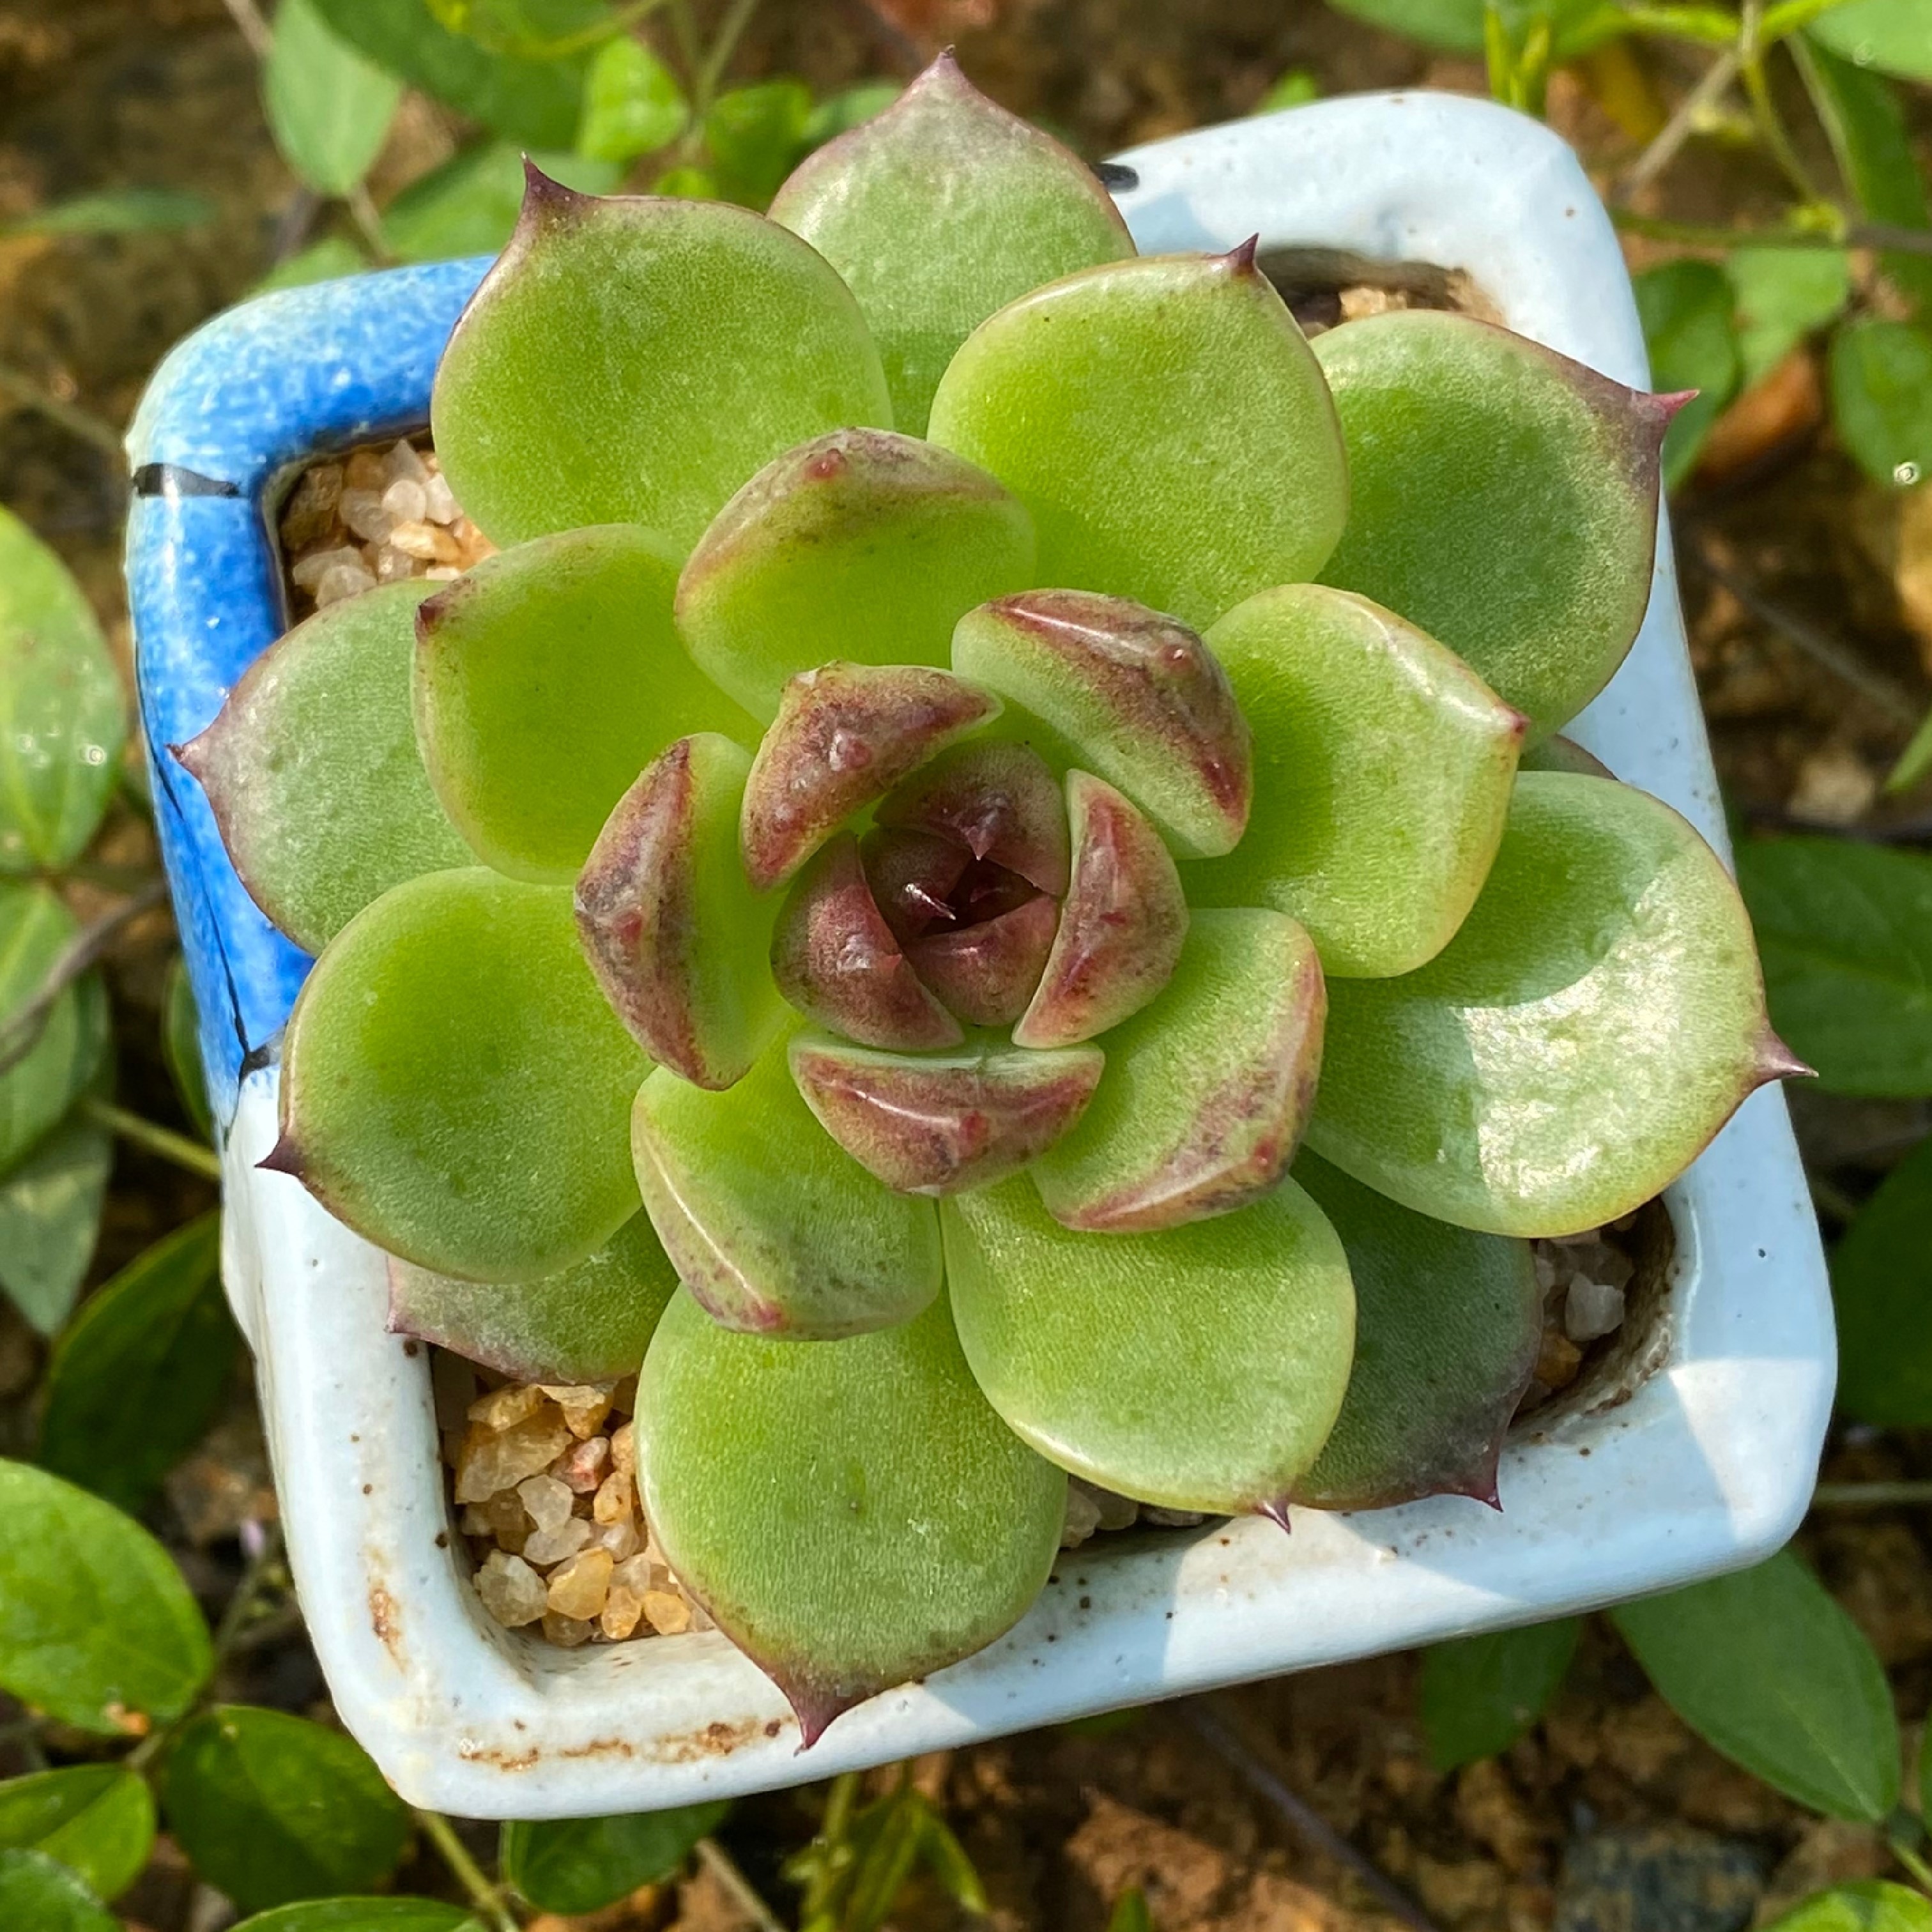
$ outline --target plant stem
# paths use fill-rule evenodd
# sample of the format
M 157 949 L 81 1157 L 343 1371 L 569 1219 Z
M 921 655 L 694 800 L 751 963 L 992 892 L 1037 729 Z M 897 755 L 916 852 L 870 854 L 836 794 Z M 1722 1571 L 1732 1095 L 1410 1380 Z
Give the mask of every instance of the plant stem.
M 266 58 L 272 45 L 272 34 L 254 0 L 224 0 L 226 9 L 247 44 L 258 58 Z
M 1809 205 L 1817 205 L 1822 200 L 1778 115 L 1765 68 L 1762 36 L 1762 0 L 1744 0 L 1739 27 L 1738 51 L 1745 91 L 1760 137 L 1802 201 Z
M 1894 1840 L 1888 1840 L 1888 1849 L 1910 1874 L 1922 1892 L 1932 1894 L 1932 1870 L 1917 1853 L 1908 1846 Z
M 759 0 L 734 0 L 694 77 L 691 115 L 694 125 L 702 122 L 715 99 L 718 87 L 743 32 L 756 10 Z
M 809 1928 L 819 1922 L 826 1912 L 838 1880 L 839 1868 L 835 1855 L 844 1839 L 860 1787 L 859 1774 L 848 1771 L 834 1779 L 814 1843 L 821 1853 L 800 1906 L 800 1926 Z
M 62 992 L 95 964 L 124 926 L 166 901 L 166 887 L 164 879 L 152 877 L 124 903 L 95 920 L 76 935 L 52 962 L 43 982 L 30 1000 L 0 1024 L 0 1073 L 4 1073 L 26 1058 L 36 1044 L 49 1013 Z
M 750 1916 L 759 1932 L 784 1932 L 786 1929 L 724 1850 L 716 1840 L 708 1836 L 698 1840 L 694 1850 L 700 1861 L 711 1872 L 740 1908 Z
M 1816 1208 L 1848 1224 L 1859 1212 L 1859 1204 L 1847 1193 L 1824 1177 L 1815 1174 L 1808 1177 L 1808 1184 Z
M 76 1110 L 85 1117 L 133 1144 L 192 1173 L 218 1183 L 223 1177 L 220 1159 L 212 1149 L 188 1137 L 92 1096 L 84 1096 L 76 1104 Z
M 112 457 L 118 476 L 125 461 L 121 432 L 104 419 L 48 393 L 24 373 L 7 365 L 0 365 L 0 395 L 17 407 L 33 411 L 79 438 L 92 443 Z
M 1932 1504 L 1932 1480 L 1900 1480 L 1879 1481 L 1819 1484 L 1814 1490 L 1812 1501 L 1814 1507 L 1875 1508 Z
M 357 182 L 344 198 L 353 220 L 378 264 L 392 264 L 395 260 L 377 210 L 364 182 Z
M 412 1808 L 416 1820 L 493 1932 L 518 1932 L 518 1922 L 500 1893 L 476 1863 L 446 1817 L 438 1813 Z
M 1736 80 L 1742 62 L 1736 48 L 1732 48 L 1719 56 L 1675 109 L 1661 130 L 1644 150 L 1619 186 L 1618 200 L 1636 195 L 1666 167 L 1696 128 L 1700 118 Z

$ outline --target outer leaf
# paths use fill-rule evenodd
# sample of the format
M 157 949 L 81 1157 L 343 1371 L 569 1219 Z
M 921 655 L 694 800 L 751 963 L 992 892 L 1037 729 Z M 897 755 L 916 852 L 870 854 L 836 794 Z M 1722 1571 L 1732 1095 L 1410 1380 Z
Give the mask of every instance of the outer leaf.
M 1932 331 L 1904 322 L 1868 317 L 1846 325 L 1834 336 L 1829 364 L 1834 418 L 1843 441 L 1865 471 L 1879 482 L 1905 487 L 1932 476 Z
M 862 82 L 820 100 L 806 124 L 805 139 L 808 148 L 814 149 L 872 119 L 892 104 L 904 91 L 899 82 L 891 80 Z
M 998 106 L 971 86 L 947 51 L 886 107 L 814 154 L 778 192 L 772 217 L 814 244 L 852 286 L 881 349 L 896 419 L 910 434 L 923 434 L 934 390 L 953 353 L 979 324 L 1005 304 L 1075 271 L 1134 254 L 1124 222 L 1090 172 L 1052 137 Z M 936 222 L 944 224 L 944 245 L 930 246 Z
M 1526 722 L 1444 646 L 1366 598 L 1312 585 L 1282 586 L 1250 598 L 1213 627 L 1207 642 L 1224 667 L 1254 735 L 1255 796 L 1248 833 L 1228 857 L 1188 868 L 1184 879 L 1193 904 L 1272 906 L 1307 926 L 1331 975 L 1378 977 L 1405 974 L 1427 962 L 1448 943 L 1475 900 L 1502 838 Z
M 1559 1688 L 1574 1654 L 1582 1626 L 1574 1618 L 1516 1629 L 1483 1634 L 1432 1646 L 1425 1654 L 1419 1692 L 1419 1712 L 1432 1766 L 1441 1772 L 1500 1754 L 1537 1722 Z
M 305 184 L 325 195 L 345 195 L 363 179 L 383 144 L 402 92 L 402 81 L 372 62 L 332 29 L 311 0 L 278 0 L 270 50 L 263 70 L 264 98 L 271 130 L 284 159 Z
M 412 682 L 417 736 L 435 792 L 477 856 L 512 876 L 559 884 L 575 875 L 616 802 L 644 766 L 687 733 L 711 730 L 754 742 L 757 726 L 694 667 L 680 643 L 670 615 L 677 558 L 667 542 L 635 526 L 614 524 L 546 536 L 485 560 L 422 606 Z
M 1372 598 L 1455 652 L 1509 704 L 1530 716 L 1538 734 L 1557 728 L 1606 684 L 1634 640 L 1649 595 L 1657 510 L 1658 447 L 1668 410 L 1521 338 L 1459 316 L 1418 310 L 1390 313 L 1326 332 L 1314 344 L 1347 438 L 1354 509 L 1324 580 Z
M 1832 1274 L 1839 1343 L 1838 1405 L 1845 1414 L 1860 1422 L 1884 1426 L 1912 1426 L 1932 1421 L 1932 1140 L 1914 1148 L 1866 1203 L 1832 1256 Z
M 417 610 L 430 585 L 415 582 L 389 584 L 326 607 L 285 634 L 249 667 L 210 727 L 175 753 L 206 791 L 236 870 L 265 916 L 307 950 L 317 952 L 352 916 L 392 886 L 425 872 L 469 864 L 470 854 L 430 789 L 410 719 L 410 678 Z
M 1738 388 L 1742 371 L 1738 342 L 1732 321 L 1732 292 L 1721 268 L 1706 260 L 1686 259 L 1672 262 L 1635 278 L 1634 287 L 1655 382 L 1665 391 L 1698 391 L 1670 424 L 1663 450 L 1664 481 L 1673 489 L 1690 474 L 1706 434 Z
M 110 1900 L 127 1888 L 145 1866 L 154 1834 L 154 1807 L 144 1780 L 120 1765 L 82 1765 L 13 1779 L 0 1786 L 0 1847 L 38 1850 L 66 1865 L 94 1894 Z
M 462 151 L 404 189 L 382 211 L 382 234 L 392 251 L 404 261 L 428 261 L 499 252 L 514 233 L 524 192 L 525 176 L 522 148 L 512 142 L 483 142 Z M 568 152 L 544 151 L 531 158 L 547 176 L 585 193 L 608 194 L 620 184 L 622 169 L 610 161 Z
M 269 1163 L 296 1174 L 330 1210 L 388 1251 L 438 1271 L 484 1279 L 537 1279 L 571 1264 L 608 1240 L 637 1209 L 622 1124 L 647 1063 L 603 1000 L 578 947 L 568 891 L 520 884 L 474 869 L 430 874 L 393 889 L 347 926 L 309 975 L 288 1024 L 281 1096 L 283 1136 Z
M 106 1910 L 83 1882 L 65 1866 L 42 1851 L 21 1849 L 0 1850 L 0 1922 L 33 1929 L 33 1932 L 120 1932 L 120 1922 Z
M 1480 55 L 1484 49 L 1484 8 L 1478 0 L 1332 0 L 1338 11 L 1373 26 L 1448 52 Z
M 1810 25 L 1813 38 L 1861 69 L 1872 69 L 1910 80 L 1932 82 L 1932 6 L 1925 0 L 1851 0 L 1851 3 L 1828 10 Z
M 251 1916 L 234 1928 L 234 1932 L 483 1932 L 480 1922 L 460 1907 L 428 1899 L 388 1896 L 338 1898 L 296 1903 Z
M 914 1322 L 878 1334 L 807 1346 L 721 1329 L 688 1296 L 676 1297 L 661 1324 L 639 1383 L 640 1484 L 644 1508 L 681 1582 L 785 1692 L 808 1745 L 840 1712 L 883 1688 L 938 1669 L 990 1643 L 1022 1616 L 1045 1582 L 1056 1552 L 1065 1506 L 1064 1477 L 1014 1438 L 974 1386 L 943 1298 Z
M 61 560 L 13 513 L 0 508 L 0 873 L 58 868 L 77 856 L 92 837 L 115 787 L 126 722 L 125 700 L 115 665 L 92 608 Z
M 1928 1932 L 1932 1927 L 1932 1904 L 1923 1894 L 1900 1885 L 1882 1880 L 1870 1880 L 1838 1886 L 1813 1895 L 1772 1924 L 1766 1932 Z
M 182 958 L 178 953 L 170 962 L 162 998 L 161 1049 L 178 1096 L 196 1130 L 205 1138 L 213 1138 L 213 1122 L 199 1041 L 199 1016 Z
M 1199 630 L 1256 590 L 1314 574 L 1333 550 L 1348 511 L 1348 476 L 1340 434 L 1320 370 L 1293 319 L 1244 246 L 1226 256 L 1173 256 L 1090 268 L 1020 298 L 980 325 L 949 364 L 933 400 L 929 435 L 996 475 L 1033 513 L 1040 545 L 1039 575 L 1046 584 L 1130 597 Z
M 1616 1610 L 1612 1618 L 1659 1692 L 1681 1718 L 1714 1748 L 1796 1802 L 1840 1819 L 1876 1824 L 1889 1813 L 1898 1798 L 1900 1746 L 1897 1720 L 1882 1667 L 1858 1627 L 1788 1550 L 1750 1569 Z
M 393 1258 L 389 1261 L 389 1330 L 422 1338 L 522 1382 L 570 1384 L 612 1380 L 635 1372 L 677 1280 L 646 1216 L 640 1211 L 597 1252 L 556 1274 L 506 1288 L 439 1274 Z
M 94 1253 L 113 1154 L 112 1138 L 107 1130 L 77 1116 L 71 1116 L 44 1137 L 0 1184 L 0 1284 L 31 1325 L 44 1335 L 53 1334 L 70 1313 Z
M 7 236 L 110 235 L 169 231 L 196 226 L 213 218 L 214 204 L 200 193 L 168 188 L 134 186 L 76 196 L 0 224 L 0 233 Z
M 106 1002 L 98 976 L 92 974 L 59 994 L 41 1024 L 38 1037 L 23 1058 L 0 1075 L 0 1175 L 14 1168 L 62 1117 L 98 1066 L 108 1040 Z M 79 929 L 77 922 L 50 886 L 0 880 L 0 1019 L 28 1005 Z
M 356 243 L 340 235 L 328 235 L 276 265 L 249 289 L 251 296 L 286 288 L 302 286 L 358 274 L 370 266 L 366 252 Z
M 1324 1158 L 1408 1207 L 1460 1226 L 1522 1235 L 1578 1232 L 1630 1212 L 1680 1174 L 1748 1093 L 1767 1080 L 1801 1070 L 1769 1030 L 1748 918 L 1721 862 L 1685 820 L 1652 797 L 1614 782 L 1564 772 L 1520 775 L 1508 828 L 1484 890 L 1454 942 L 1430 964 L 1399 980 L 1332 982 L 1323 1081 L 1308 1139 Z
M 1174 977 L 1161 999 L 1106 1036 L 1108 1067 L 1092 1105 L 1070 1132 L 1040 1156 L 1031 1170 L 1048 1209 L 1067 1227 L 1112 1232 L 1144 1231 L 1242 1208 L 1270 1190 L 1288 1168 L 1312 1104 L 1319 1067 L 1325 999 L 1318 962 L 1306 933 L 1290 918 L 1266 910 L 1226 910 L 1194 914 Z
M 1732 250 L 1724 264 L 1733 290 L 1742 384 L 1747 388 L 1758 382 L 1807 337 L 1833 321 L 1844 308 L 1850 293 L 1850 258 L 1846 251 L 1827 248 L 1766 248 Z
M 409 1835 L 410 1814 L 361 1748 L 346 1736 L 278 1711 L 219 1705 L 195 1718 L 176 1738 L 166 1760 L 162 1799 L 170 1830 L 202 1876 L 247 1910 L 368 1888 L 394 1868 Z
M 652 1220 L 682 1282 L 716 1319 L 732 1328 L 808 1337 L 844 1336 L 905 1321 L 928 1305 L 940 1288 L 942 1259 L 938 1222 L 930 1201 L 892 1193 L 829 1137 L 814 1118 L 791 1078 L 783 1042 L 771 1048 L 730 1094 L 706 1094 L 661 1068 L 638 1092 L 632 1130 L 638 1180 Z
M 200 1440 L 226 1399 L 238 1340 L 219 1282 L 219 1217 L 211 1212 L 154 1244 L 91 1297 L 58 1345 L 49 1369 L 38 1458 L 42 1465 L 131 1511 L 143 1506 L 169 1470 Z
M 944 449 L 887 430 L 838 430 L 782 454 L 743 485 L 718 514 L 685 566 L 677 590 L 677 622 L 697 664 L 760 720 L 775 717 L 788 679 L 834 659 L 871 664 L 947 664 L 954 623 L 976 604 L 1021 587 L 1033 578 L 1036 545 L 1028 514 L 992 477 Z
M 500 1859 L 504 1876 L 532 1904 L 553 1913 L 578 1914 L 596 1912 L 643 1886 L 675 1875 L 698 1840 L 716 1830 L 729 1810 L 728 1802 L 714 1802 L 646 1814 L 547 1822 L 506 1823 L 501 1830 Z
M 962 1343 L 981 1390 L 1020 1438 L 1076 1475 L 1146 1502 L 1185 1510 L 1279 1514 L 1294 1482 L 1313 1462 L 1340 1408 L 1354 1342 L 1354 1299 L 1342 1244 L 1318 1208 L 1291 1180 L 1243 1213 L 1106 1240 L 1070 1232 L 1051 1219 L 1024 1177 L 941 1203 L 950 1288 Z
M 593 201 L 532 170 L 516 233 L 458 323 L 439 368 L 432 400 L 432 426 L 451 486 L 472 518 L 501 545 L 590 524 L 626 521 L 645 525 L 686 551 L 745 478 L 785 448 L 838 426 L 890 422 L 890 406 L 878 357 L 854 299 L 822 259 L 775 224 L 722 204 L 652 199 Z M 766 379 L 747 387 L 749 369 L 764 370 Z
M 621 164 L 664 147 L 682 132 L 688 118 L 688 106 L 673 73 L 644 42 L 627 33 L 617 33 L 598 48 L 590 64 L 577 146 L 580 154 L 607 163 Z
M 1915 852 L 1822 837 L 1748 841 L 1738 851 L 1738 876 L 1758 934 L 1774 1024 L 1798 1054 L 1816 1068 L 1820 1085 L 1828 1091 L 1876 1096 L 1910 1097 L 1932 1094 L 1932 859 Z
M 809 88 L 796 79 L 782 78 L 731 90 L 719 95 L 705 118 L 704 133 L 718 191 L 728 200 L 763 209 L 803 152 L 806 131 L 812 110 Z
M 137 1726 L 140 1716 L 162 1722 L 184 1712 L 208 1675 L 212 1660 L 206 1624 L 178 1570 L 158 1543 L 112 1505 L 51 1475 L 16 1462 L 0 1462 L 0 1687 L 48 1714 L 88 1730 L 116 1736 Z

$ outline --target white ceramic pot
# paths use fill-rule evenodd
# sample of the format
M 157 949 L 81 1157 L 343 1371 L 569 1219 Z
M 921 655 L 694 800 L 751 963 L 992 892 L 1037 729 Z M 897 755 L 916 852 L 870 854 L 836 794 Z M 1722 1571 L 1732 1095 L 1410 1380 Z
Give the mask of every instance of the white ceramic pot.
M 383 1258 L 322 1211 L 294 1180 L 255 1168 L 275 1137 L 273 1065 L 244 1073 L 226 1151 L 226 1280 L 254 1353 L 294 1573 L 316 1649 L 341 1718 L 410 1802 L 464 1815 L 526 1819 L 641 1810 L 800 1781 L 1100 1710 L 1574 1611 L 1750 1563 L 1784 1542 L 1806 1508 L 1834 1384 L 1833 1335 L 1817 1233 L 1781 1096 L 1774 1088 L 1755 1094 L 1666 1199 L 1676 1240 L 1666 1288 L 1610 1379 L 1516 1432 L 1502 1460 L 1501 1515 L 1460 1498 L 1353 1516 L 1295 1510 L 1292 1537 L 1260 1520 L 1102 1539 L 1070 1555 L 1024 1622 L 980 1655 L 851 1712 L 807 1754 L 783 1698 L 718 1633 L 567 1651 L 495 1627 L 482 1610 L 447 1511 L 424 1350 L 386 1334 Z M 1466 270 L 1508 326 L 1631 386 L 1648 383 L 1643 340 L 1612 228 L 1574 157 L 1547 129 L 1498 106 L 1459 97 L 1400 94 L 1337 100 L 1161 142 L 1121 158 L 1138 177 L 1118 198 L 1142 250 L 1225 249 L 1258 230 L 1264 250 L 1300 244 Z M 1724 850 L 1726 836 L 1690 668 L 1667 540 L 1660 542 L 1649 614 L 1629 660 L 1574 733 L 1622 777 L 1667 800 Z M 134 437 L 158 498 L 234 493 L 177 424 L 194 357 L 159 379 Z M 165 711 L 193 543 L 176 530 L 172 576 L 144 556 L 160 540 L 137 523 L 134 565 L 160 574 L 136 602 L 148 704 Z M 253 929 L 165 824 L 178 881 L 202 893 L 189 925 L 242 952 Z M 219 676 L 176 706 L 205 721 L 220 699 Z M 257 517 L 256 572 L 273 574 Z M 358 284 L 333 296 L 352 319 Z

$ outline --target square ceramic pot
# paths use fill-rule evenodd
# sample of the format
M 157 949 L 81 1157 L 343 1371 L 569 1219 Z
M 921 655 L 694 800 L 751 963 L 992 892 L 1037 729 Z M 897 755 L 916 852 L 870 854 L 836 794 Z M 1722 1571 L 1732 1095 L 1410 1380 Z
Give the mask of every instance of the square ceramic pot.
M 1069 1556 L 1024 1621 L 981 1654 L 851 1712 L 808 1753 L 778 1691 L 716 1632 L 567 1652 L 494 1626 L 482 1610 L 446 1510 L 424 1351 L 386 1333 L 383 1257 L 324 1213 L 293 1180 L 256 1171 L 275 1134 L 277 1038 L 308 962 L 264 924 L 229 866 L 202 796 L 166 753 L 209 722 L 236 678 L 286 625 L 271 513 L 294 469 L 315 453 L 422 425 L 440 348 L 484 263 L 402 270 L 268 296 L 218 319 L 174 351 L 154 382 L 130 436 L 137 484 L 128 550 L 142 704 L 164 845 L 205 1028 L 204 1048 L 226 1138 L 225 1278 L 256 1362 L 295 1578 L 340 1715 L 409 1800 L 462 1815 L 530 1818 L 640 1810 L 794 1782 L 1119 1706 L 1576 1610 L 1752 1562 L 1784 1541 L 1806 1507 L 1834 1384 L 1833 1331 L 1817 1235 L 1781 1096 L 1756 1093 L 1666 1197 L 1672 1250 L 1612 1364 L 1513 1436 L 1501 1468 L 1502 1514 L 1458 1498 L 1351 1516 L 1295 1511 L 1292 1537 L 1260 1520 L 1102 1539 Z M 1340 100 L 1165 141 L 1124 157 L 1119 201 L 1143 251 L 1226 248 L 1258 230 L 1264 251 L 1306 248 L 1460 270 L 1506 324 L 1630 385 L 1647 384 L 1643 340 L 1612 230 L 1573 154 L 1534 122 L 1471 99 L 1416 94 Z M 1643 631 L 1624 666 L 1574 730 L 1621 776 L 1669 800 L 1723 850 L 1726 835 L 1688 662 L 1666 537 Z

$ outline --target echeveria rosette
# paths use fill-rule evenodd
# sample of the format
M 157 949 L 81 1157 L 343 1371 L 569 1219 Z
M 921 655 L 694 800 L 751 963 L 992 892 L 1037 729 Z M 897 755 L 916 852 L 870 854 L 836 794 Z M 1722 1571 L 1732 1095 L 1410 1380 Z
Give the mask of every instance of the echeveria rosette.
M 1748 925 L 1722 866 L 1688 824 L 1553 736 L 1622 660 L 1648 598 L 1665 401 L 1635 394 L 1506 332 L 1455 316 L 1396 313 L 1304 340 L 1252 250 L 1138 259 L 1108 200 L 1071 155 L 978 96 L 945 58 L 885 113 L 813 157 L 762 218 L 708 203 L 580 197 L 534 175 L 519 232 L 456 328 L 437 376 L 433 428 L 452 487 L 502 551 L 431 596 L 401 586 L 328 608 L 273 647 L 184 758 L 207 787 L 238 870 L 270 916 L 320 954 L 284 1042 L 282 1169 L 392 1256 L 392 1324 L 532 1381 L 640 1376 L 640 1483 L 681 1582 L 786 1690 L 808 1740 L 851 1702 L 990 1642 L 1025 1609 L 1052 1564 L 1070 1472 L 1151 1503 L 1221 1513 L 1377 1506 L 1435 1492 L 1496 1498 L 1496 1455 L 1535 1358 L 1541 1311 L 1526 1238 L 1573 1232 L 1633 1210 L 1680 1172 L 1753 1086 L 1794 1069 L 1768 1030 Z

